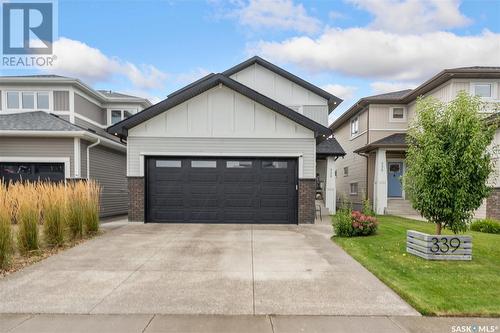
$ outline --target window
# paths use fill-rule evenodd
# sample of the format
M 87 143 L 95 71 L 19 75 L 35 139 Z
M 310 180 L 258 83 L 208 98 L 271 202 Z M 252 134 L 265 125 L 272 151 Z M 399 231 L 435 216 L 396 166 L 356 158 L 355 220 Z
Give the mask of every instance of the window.
M 488 83 L 475 83 L 473 87 L 473 92 L 475 96 L 477 96 L 485 98 L 490 98 L 494 97 L 492 95 L 493 88 L 492 90 L 492 84 Z
M 22 95 L 22 108 L 25 109 L 34 109 L 35 107 L 34 93 L 30 92 L 23 92 Z
M 283 169 L 287 168 L 287 162 L 285 161 L 262 161 L 262 168 L 270 168 Z
M 22 91 L 23 92 L 15 91 L 7 91 L 7 108 L 10 109 L 39 110 L 49 110 L 49 92 L 44 92 Z
M 216 161 L 204 160 L 194 160 L 192 161 L 191 162 L 191 167 L 194 168 L 216 168 Z
M 17 92 L 7 92 L 7 108 L 10 109 L 19 109 L 19 93 Z
M 253 162 L 251 161 L 227 161 L 226 163 L 226 167 L 229 168 L 252 168 Z
M 111 113 L 111 123 L 114 124 L 122 120 L 122 111 L 120 110 L 112 110 Z
M 351 120 L 351 137 L 359 132 L 359 117 L 357 116 Z
M 167 168 L 180 168 L 181 166 L 181 161 L 179 160 L 157 160 L 156 163 L 156 167 Z
M 357 195 L 358 193 L 358 183 L 350 183 L 350 194 L 353 195 Z
M 344 177 L 347 177 L 349 173 L 349 169 L 348 167 L 344 167 L 343 172 Z
M 111 110 L 111 124 L 114 124 L 129 117 L 133 115 L 133 114 L 132 110 Z
M 38 92 L 37 95 L 37 109 L 49 109 L 49 93 L 47 92 Z
M 390 110 L 390 121 L 405 121 L 406 119 L 406 108 L 402 107 L 392 107 Z

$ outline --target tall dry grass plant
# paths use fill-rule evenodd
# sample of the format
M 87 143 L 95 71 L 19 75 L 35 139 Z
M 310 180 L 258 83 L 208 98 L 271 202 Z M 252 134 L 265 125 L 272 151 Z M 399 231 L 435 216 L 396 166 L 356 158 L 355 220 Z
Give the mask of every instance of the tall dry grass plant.
M 86 232 L 89 235 L 94 235 L 98 233 L 99 229 L 99 213 L 100 203 L 100 187 L 95 181 L 89 181 L 85 184 L 87 193 L 85 197 L 84 208 L 84 216 L 85 220 Z
M 41 201 L 43 226 L 45 243 L 50 247 L 56 247 L 64 244 L 64 236 L 66 224 L 66 190 L 62 184 L 50 183 L 38 183 L 38 189 Z
M 17 237 L 18 248 L 21 253 L 25 255 L 30 253 L 39 249 L 39 236 L 38 225 L 41 221 L 40 208 L 40 197 L 38 191 L 38 187 L 36 183 L 16 183 L 9 186 L 8 192 L 13 194 L 12 200 L 13 198 L 18 206 L 15 212 L 15 219 L 19 226 Z
M 6 184 L 0 180 L 0 269 L 4 269 L 8 267 L 11 258 L 14 250 L 13 245 L 12 231 L 10 210 L 7 192 Z

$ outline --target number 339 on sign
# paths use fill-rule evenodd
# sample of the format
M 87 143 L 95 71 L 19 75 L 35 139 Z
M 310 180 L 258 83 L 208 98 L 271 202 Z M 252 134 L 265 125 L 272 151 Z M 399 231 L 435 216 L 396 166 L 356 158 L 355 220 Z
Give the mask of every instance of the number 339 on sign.
M 455 252 L 456 250 L 460 248 L 461 242 L 462 241 L 458 238 L 448 238 L 444 237 L 440 238 L 436 237 L 431 238 L 432 244 L 430 251 L 433 253 L 447 253 L 451 251 L 451 253 Z

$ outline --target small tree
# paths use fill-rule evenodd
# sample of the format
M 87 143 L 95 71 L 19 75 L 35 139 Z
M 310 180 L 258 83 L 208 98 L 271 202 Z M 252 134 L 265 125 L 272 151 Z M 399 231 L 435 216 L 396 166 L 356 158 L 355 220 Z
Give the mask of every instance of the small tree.
M 455 233 L 465 231 L 474 213 L 480 206 L 490 192 L 487 182 L 494 168 L 494 163 L 491 156 L 493 152 L 488 148 L 493 139 L 495 128 L 487 124 L 479 112 L 481 108 L 481 103 L 479 99 L 462 92 L 451 102 L 447 104 L 442 103 L 433 98 L 424 98 L 417 101 L 415 118 L 409 128 L 407 142 L 409 146 L 406 161 L 408 167 L 404 179 L 405 192 L 410 196 L 413 207 L 422 214 L 424 218 L 436 224 L 436 234 L 441 234 L 441 228 L 449 228 Z

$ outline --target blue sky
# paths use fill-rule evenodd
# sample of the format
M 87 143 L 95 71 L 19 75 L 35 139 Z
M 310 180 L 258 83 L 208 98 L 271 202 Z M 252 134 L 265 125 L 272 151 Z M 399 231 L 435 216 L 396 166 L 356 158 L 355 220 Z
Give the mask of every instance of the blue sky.
M 170 92 L 210 72 L 220 72 L 253 55 L 258 54 L 309 81 L 334 93 L 345 100 L 331 118 L 337 117 L 358 99 L 364 96 L 416 86 L 443 68 L 477 65 L 500 65 L 500 0 L 476 1 L 441 0 L 377 0 L 309 1 L 286 0 L 272 1 L 257 0 L 161 1 L 71 1 L 59 0 L 58 29 L 59 39 L 53 47 L 58 58 L 56 67 L 41 71 L 77 77 L 96 88 L 126 92 L 147 97 L 155 101 L 163 98 Z M 23 75 L 36 71 L 18 70 L 3 70 L 1 75 Z

